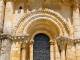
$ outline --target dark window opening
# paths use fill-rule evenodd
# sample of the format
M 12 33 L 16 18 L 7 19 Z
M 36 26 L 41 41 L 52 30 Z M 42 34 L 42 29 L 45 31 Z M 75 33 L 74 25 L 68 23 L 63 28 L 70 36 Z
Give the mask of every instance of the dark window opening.
M 33 51 L 34 56 L 33 54 L 33 60 L 50 60 L 50 47 L 49 40 L 50 40 L 48 36 L 44 34 L 40 33 L 41 34 L 37 34 L 34 38 Z
M 20 6 L 19 9 L 22 9 L 22 6 Z

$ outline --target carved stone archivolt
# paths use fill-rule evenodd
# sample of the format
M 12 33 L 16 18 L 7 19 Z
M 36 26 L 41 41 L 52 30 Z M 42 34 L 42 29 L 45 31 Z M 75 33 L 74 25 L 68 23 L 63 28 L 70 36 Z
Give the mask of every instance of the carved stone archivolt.
M 38 27 L 36 27 L 37 25 L 40 27 L 41 27 L 42 30 L 43 30 L 43 28 L 45 28 L 46 25 L 47 25 L 47 27 L 46 28 L 49 28 L 49 29 L 45 29 L 45 30 L 49 30 L 50 31 L 50 30 L 55 30 L 55 31 L 58 31 L 56 33 L 58 33 L 58 35 L 63 35 L 64 34 L 64 35 L 69 35 L 70 34 L 70 29 L 68 24 L 65 19 L 59 13 L 55 12 L 56 11 L 50 10 L 50 9 L 42 9 L 40 8 L 40 9 L 36 10 L 35 9 L 27 13 L 19 20 L 19 22 L 17 22 L 16 26 L 18 27 L 16 28 L 16 34 L 21 34 L 24 33 L 24 34 L 29 33 L 34 31 L 36 31 L 40 29 Z M 50 24 L 52 24 L 51 26 Z M 53 29 L 51 29 L 52 27 Z M 32 28 L 33 30 L 31 30 Z M 44 26 L 44 27 L 41 26 Z M 36 30 L 33 29 L 36 29 Z M 43 23 L 45 23 L 43 24 Z M 50 26 L 48 27 L 48 26 Z M 56 26 L 54 27 L 54 26 Z M 49 24 L 48 24 L 49 23 Z M 39 26 L 40 25 L 40 26 Z M 50 27 L 50 28 L 49 27 Z M 50 30 L 49 30 L 50 29 Z M 59 33 L 58 32 L 59 32 Z M 63 33 L 64 32 L 64 33 Z
M 64 37 L 64 39 L 63 36 L 67 36 L 66 37 L 70 36 L 70 32 L 71 32 L 70 28 L 66 20 L 58 13 L 50 9 L 45 9 L 39 8 L 41 9 L 36 9 L 35 11 L 35 9 L 25 14 L 24 15 L 22 18 L 20 18 L 16 25 L 16 28 L 14 33 L 16 34 L 14 35 L 21 34 L 29 34 L 28 40 L 29 42 L 29 47 L 30 51 L 27 52 L 30 53 L 30 58 L 28 59 L 33 60 L 33 47 L 35 34 L 36 35 L 40 33 L 42 33 L 46 35 L 50 38 L 50 42 L 49 40 L 50 44 L 50 56 L 51 60 L 56 59 L 61 59 L 61 58 L 59 54 L 57 57 L 57 54 L 62 53 L 61 57 L 62 56 L 63 57 L 63 56 L 65 52 L 64 50 L 64 52 L 60 52 L 60 47 L 64 46 L 64 45 L 66 42 L 67 39 L 69 39 Z M 62 38 L 61 37 L 57 39 L 58 36 L 62 36 Z M 62 59 L 66 59 L 64 58 L 62 58 Z M 63 40 L 61 39 L 63 38 Z

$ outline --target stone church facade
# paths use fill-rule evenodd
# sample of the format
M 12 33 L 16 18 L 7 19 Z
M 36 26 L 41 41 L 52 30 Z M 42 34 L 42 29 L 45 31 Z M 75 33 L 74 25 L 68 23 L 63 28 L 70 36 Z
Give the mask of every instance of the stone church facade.
M 0 0 L 0 60 L 80 60 L 80 1 L 78 0 Z

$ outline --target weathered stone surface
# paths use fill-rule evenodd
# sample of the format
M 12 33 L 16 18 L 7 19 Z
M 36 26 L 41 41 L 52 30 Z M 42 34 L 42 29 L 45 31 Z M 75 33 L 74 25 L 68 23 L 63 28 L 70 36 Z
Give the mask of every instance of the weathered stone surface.
M 11 57 L 10 60 L 20 60 L 20 57 Z
M 11 57 L 20 57 L 20 50 L 12 50 L 11 53 Z
M 1 55 L 1 44 L 2 44 L 0 39 L 0 57 Z
M 11 40 L 7 39 L 3 39 L 2 41 L 1 50 L 1 55 L 0 60 L 9 60 L 10 58 L 11 46 Z
M 76 60 L 80 60 L 80 56 L 78 57 L 77 58 Z
M 33 51 L 34 51 L 33 46 L 34 48 L 34 39 L 35 35 L 41 33 L 45 34 L 53 41 L 55 38 L 56 43 L 54 44 L 52 43 L 50 46 L 50 60 L 80 60 L 80 53 L 79 55 L 80 49 L 80 17 L 80 8 L 79 10 L 80 5 L 80 1 L 78 0 L 9 0 L 11 1 L 5 0 L 0 0 L 0 60 L 33 60 L 34 56 Z M 16 37 L 13 39 L 14 38 L 10 36 L 16 36 L 20 34 L 29 34 L 29 35 L 28 39 L 24 39 L 24 37 L 16 38 Z M 11 35 L 6 37 L 1 35 L 3 34 L 3 33 L 4 33 Z M 61 39 L 57 39 L 58 36 L 66 36 Z M 14 41 L 15 40 L 17 41 Z
M 8 2 L 6 3 L 5 16 L 4 24 L 4 28 L 3 32 L 7 34 L 12 34 L 12 27 L 13 23 L 12 25 L 13 19 L 13 7 L 14 9 L 13 4 L 12 2 Z

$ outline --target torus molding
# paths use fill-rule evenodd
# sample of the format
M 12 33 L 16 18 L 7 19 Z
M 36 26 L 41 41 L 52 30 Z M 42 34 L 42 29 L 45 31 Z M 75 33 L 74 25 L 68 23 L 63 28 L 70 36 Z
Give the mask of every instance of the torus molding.
M 15 33 L 17 34 L 21 34 L 24 33 L 24 34 L 28 33 L 29 27 L 34 25 L 35 22 L 37 26 L 37 21 L 41 20 L 39 21 L 44 20 L 45 20 L 45 22 L 51 21 L 53 24 L 53 28 L 55 26 L 54 30 L 56 27 L 58 31 L 57 34 L 59 31 L 59 35 L 67 35 L 65 34 L 70 35 L 71 29 L 70 31 L 70 26 L 69 26 L 67 21 L 57 12 L 54 11 L 50 9 L 46 9 L 45 7 L 45 9 L 39 8 L 40 9 L 35 9 L 31 11 L 27 12 L 29 13 L 24 14 L 24 16 L 18 20 L 18 21 L 15 27 L 16 27 Z M 45 25 L 45 24 L 44 23 L 44 25 Z

